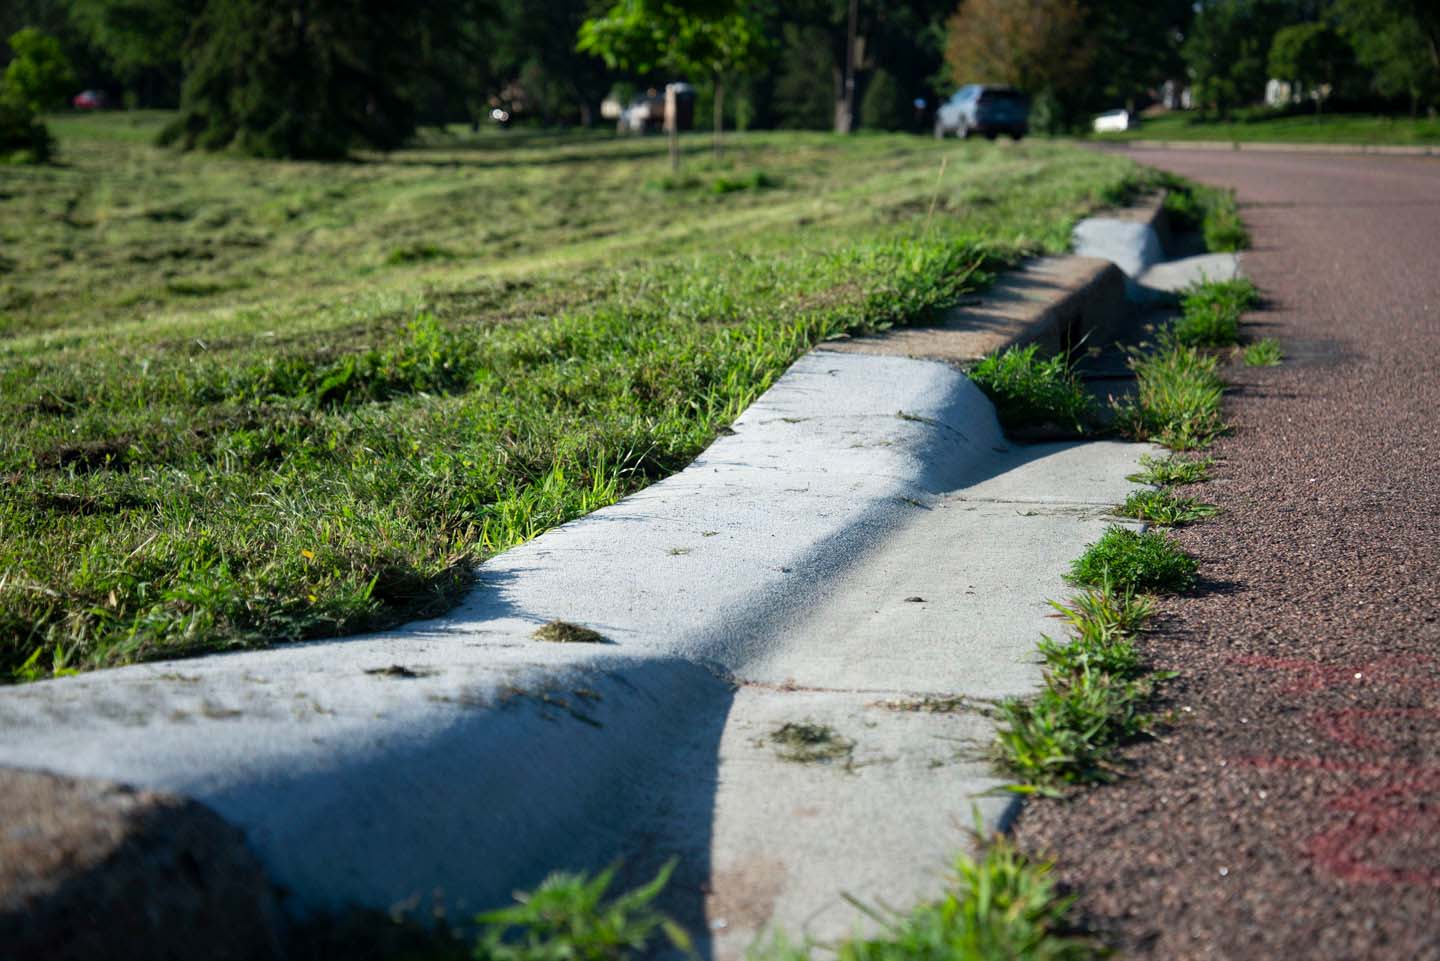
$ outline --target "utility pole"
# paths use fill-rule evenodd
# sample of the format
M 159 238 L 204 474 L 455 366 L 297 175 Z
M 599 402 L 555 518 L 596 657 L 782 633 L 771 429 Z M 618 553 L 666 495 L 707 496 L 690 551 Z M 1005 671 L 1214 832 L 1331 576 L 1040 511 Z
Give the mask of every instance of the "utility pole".
M 842 114 L 837 117 L 836 130 L 840 133 L 848 134 L 853 131 L 855 107 L 854 103 L 858 9 L 858 0 L 849 0 L 843 95 L 842 102 Z

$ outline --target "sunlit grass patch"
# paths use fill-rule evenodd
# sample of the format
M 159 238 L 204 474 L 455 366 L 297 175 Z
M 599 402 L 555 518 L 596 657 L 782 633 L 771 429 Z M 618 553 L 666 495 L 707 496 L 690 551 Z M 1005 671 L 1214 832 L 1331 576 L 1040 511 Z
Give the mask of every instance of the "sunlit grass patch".
M 1082 434 L 1090 427 L 1095 416 L 1094 403 L 1064 356 L 1041 357 L 1038 352 L 1038 345 L 1022 347 L 1012 347 L 986 357 L 969 371 L 970 378 L 992 399 L 1002 425 L 1011 429 L 1049 425 Z
M 1114 405 L 1116 427 L 1123 433 L 1136 439 L 1155 441 L 1174 450 L 1191 450 L 1203 448 L 1226 429 L 1220 414 L 1225 385 L 1217 373 L 1218 359 L 1194 347 L 1181 344 L 1171 337 L 1162 335 L 1157 344 L 1145 346 L 1132 354 L 1130 364 L 1138 382 L 1136 395 Z
M 1025 855 L 1009 839 L 998 835 L 983 840 L 979 854 L 957 856 L 950 880 L 939 897 L 906 911 L 857 904 L 881 929 L 873 936 L 849 938 L 833 945 L 817 946 L 787 942 L 781 935 L 772 945 L 751 952 L 752 961 L 811 961 L 822 957 L 843 961 L 1071 961 L 1089 961 L 1107 956 L 1101 945 L 1078 931 L 1070 910 L 1074 899 L 1062 893 L 1052 876 L 1053 863 Z
M 1119 516 L 1137 519 L 1158 526 L 1179 526 L 1214 515 L 1218 511 L 1214 506 L 1200 502 L 1194 498 L 1180 496 L 1168 490 L 1143 490 L 1132 492 L 1116 511 Z
M 1142 176 L 1128 161 L 1038 141 L 1002 151 L 901 136 L 842 139 L 816 134 L 737 135 L 722 164 L 698 159 L 703 138 L 685 141 L 686 168 L 708 186 L 695 190 L 644 190 L 668 169 L 663 143 L 598 135 L 426 134 L 420 147 L 345 165 L 270 162 L 156 151 L 119 115 L 56 123 L 67 166 L 21 170 L 0 199 L 0 219 L 12 233 L 0 282 L 0 678 L 28 679 L 137 660 L 343 634 L 441 612 L 467 589 L 474 564 L 681 469 L 804 351 L 827 338 L 921 320 L 966 295 L 1023 255 L 1065 250 L 1073 221 Z
M 1164 678 L 1151 674 L 1133 640 L 1154 612 L 1154 603 L 1131 585 L 1118 586 L 1123 578 L 1110 578 L 1108 568 L 1099 582 L 1063 604 L 1051 602 L 1070 630 L 1069 636 L 1058 639 L 1043 636 L 1038 647 L 1046 665 L 1043 689 L 1035 697 L 1007 699 L 1000 706 L 1001 730 L 997 733 L 996 754 L 1000 763 L 1021 782 L 1015 789 L 1024 793 L 1058 794 L 1074 786 L 1111 780 L 1119 774 L 1117 753 L 1122 746 L 1148 733 L 1154 724 L 1149 705 L 1156 683 Z
M 1126 477 L 1132 482 L 1148 484 L 1162 487 L 1201 483 L 1208 480 L 1208 473 L 1215 461 L 1209 457 L 1187 457 L 1177 454 L 1161 456 L 1143 454 L 1140 458 L 1141 471 Z
M 1248 345 L 1243 349 L 1242 356 L 1244 364 L 1251 367 L 1271 367 L 1280 365 L 1283 361 L 1283 354 L 1278 342 L 1271 338 L 1265 338 Z
M 1112 525 L 1073 562 L 1067 579 L 1077 585 L 1097 587 L 1106 586 L 1113 590 L 1140 592 L 1174 593 L 1187 590 L 1194 584 L 1197 562 L 1180 549 L 1164 534 L 1153 531 L 1138 532 L 1118 525 Z
M 1200 347 L 1223 347 L 1235 345 L 1239 340 L 1239 327 L 1242 314 L 1258 302 L 1258 291 L 1248 279 L 1241 278 L 1220 282 L 1206 282 L 1194 285 L 1181 293 L 1181 317 L 1172 324 L 1171 332 L 1175 340 L 1184 345 Z

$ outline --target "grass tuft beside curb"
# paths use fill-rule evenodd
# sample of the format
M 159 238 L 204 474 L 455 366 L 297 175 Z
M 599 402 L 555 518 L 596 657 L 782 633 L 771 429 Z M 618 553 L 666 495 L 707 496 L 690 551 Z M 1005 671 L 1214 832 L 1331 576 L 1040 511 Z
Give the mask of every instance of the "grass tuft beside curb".
M 1214 462 L 1213 458 L 1187 458 L 1174 454 L 1161 457 L 1145 454 L 1140 457 L 1141 471 L 1126 477 L 1132 482 L 1149 484 L 1161 487 L 1202 483 L 1208 479 L 1208 471 Z
M 1187 346 L 1198 347 L 1225 347 L 1235 345 L 1239 340 L 1239 325 L 1242 314 L 1259 303 L 1258 292 L 1253 283 L 1244 277 L 1226 281 L 1209 281 L 1193 285 L 1181 293 L 1181 316 L 1173 325 L 1172 332 L 1176 341 Z
M 1137 519 L 1156 526 L 1179 526 L 1214 515 L 1218 511 L 1214 506 L 1200 502 L 1193 498 L 1180 496 L 1169 490 L 1144 490 L 1132 492 L 1116 512 L 1119 516 Z
M 1271 338 L 1264 338 L 1245 347 L 1242 354 L 1244 365 L 1251 367 L 1271 367 L 1280 365 L 1283 361 L 1283 354 L 1278 342 Z
M 1224 384 L 1217 372 L 1218 359 L 1162 333 L 1155 344 L 1132 353 L 1129 363 L 1137 379 L 1136 397 L 1114 404 L 1116 427 L 1121 433 L 1139 440 L 1153 440 L 1176 451 L 1202 449 L 1226 429 L 1221 417 Z
M 1196 561 L 1177 547 L 1165 534 L 1153 531 L 1138 532 L 1118 525 L 1111 525 L 1097 542 L 1089 545 L 1081 557 L 1073 562 L 1067 579 L 1078 585 L 1137 592 L 1180 593 L 1193 586 L 1198 565 Z
M 1010 347 L 999 353 L 987 356 L 969 371 L 969 376 L 994 403 L 1001 423 L 1008 429 L 1054 426 L 1083 435 L 1095 420 L 1094 403 L 1065 357 L 1059 355 L 1046 358 L 1038 356 L 1038 344 L 1024 347 Z

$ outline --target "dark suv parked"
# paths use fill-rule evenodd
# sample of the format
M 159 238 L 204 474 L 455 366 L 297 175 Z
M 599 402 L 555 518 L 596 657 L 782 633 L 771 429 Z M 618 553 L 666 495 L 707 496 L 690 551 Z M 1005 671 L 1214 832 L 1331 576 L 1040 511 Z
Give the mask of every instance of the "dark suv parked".
M 963 139 L 978 133 L 992 140 L 1004 133 L 1017 141 L 1028 132 L 1029 103 L 1024 95 L 1011 87 L 984 85 L 967 85 L 937 109 L 934 127 L 935 137 L 940 138 L 952 133 Z

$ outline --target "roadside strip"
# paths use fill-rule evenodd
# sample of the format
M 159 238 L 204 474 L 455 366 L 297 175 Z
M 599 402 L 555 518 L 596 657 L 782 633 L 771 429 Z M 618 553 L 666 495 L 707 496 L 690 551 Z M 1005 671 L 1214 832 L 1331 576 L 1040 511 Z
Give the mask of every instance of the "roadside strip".
M 993 737 L 992 704 L 1036 691 L 1042 675 L 1033 653 L 1067 562 L 1103 533 L 1145 446 L 1112 442 L 1015 445 L 1003 436 L 990 403 L 954 364 L 1021 341 L 1067 348 L 1109 337 L 1128 308 L 1116 268 L 1082 257 L 1036 263 L 932 328 L 832 344 L 801 359 L 689 468 L 617 504 L 560 527 L 483 565 L 472 597 L 447 617 L 378 635 L 61 678 L 0 692 L 0 763 L 117 781 L 197 799 L 240 828 L 296 916 L 353 905 L 430 910 L 440 898 L 454 918 L 503 902 L 556 868 L 594 869 L 623 854 L 636 874 L 681 857 L 664 907 L 703 937 L 700 948 L 714 957 L 738 957 L 767 929 L 825 941 L 851 932 L 858 919 L 843 895 L 902 906 L 934 894 L 955 851 L 968 847 L 972 805 L 994 829 L 1012 808 L 984 755 Z

